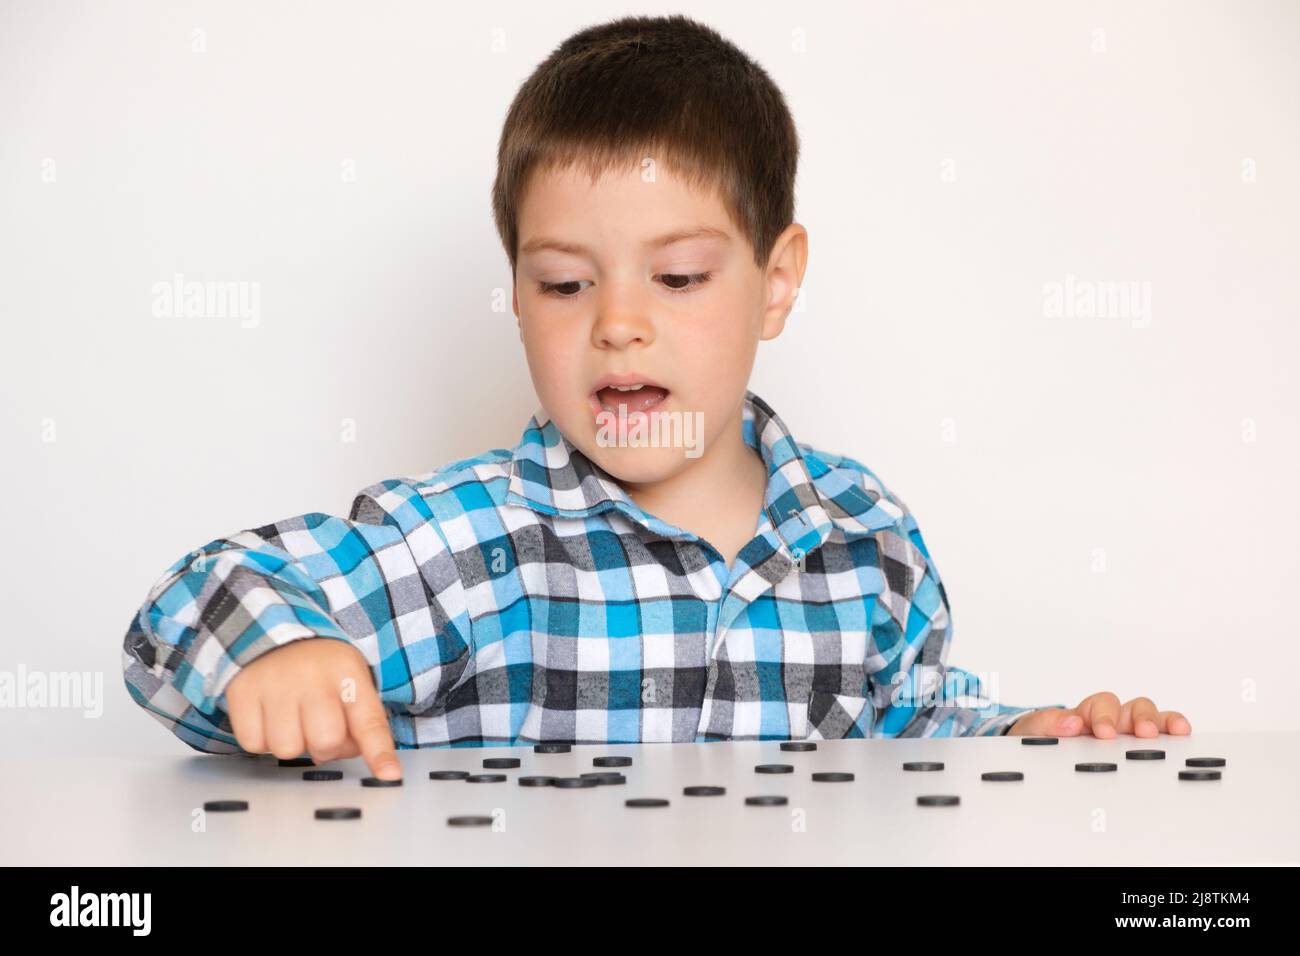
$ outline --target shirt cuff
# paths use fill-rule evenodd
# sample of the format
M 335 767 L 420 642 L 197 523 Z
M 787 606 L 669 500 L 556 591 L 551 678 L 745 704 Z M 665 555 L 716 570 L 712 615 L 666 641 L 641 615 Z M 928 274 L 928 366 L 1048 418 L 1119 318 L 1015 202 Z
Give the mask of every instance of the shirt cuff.
M 1038 710 L 1058 708 L 1064 708 L 1064 704 L 1049 704 L 1036 707 L 1023 708 L 999 705 L 997 714 L 978 725 L 971 731 L 970 736 L 1003 736 L 1008 734 L 1012 726 L 1023 717 Z

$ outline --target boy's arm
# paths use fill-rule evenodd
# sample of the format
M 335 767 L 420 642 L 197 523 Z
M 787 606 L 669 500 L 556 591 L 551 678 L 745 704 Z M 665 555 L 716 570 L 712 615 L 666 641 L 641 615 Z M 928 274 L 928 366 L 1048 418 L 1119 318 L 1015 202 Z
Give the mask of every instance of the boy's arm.
M 961 668 L 945 665 L 953 630 L 946 591 L 914 518 L 900 500 L 890 497 L 905 512 L 899 527 L 878 535 L 882 565 L 889 586 L 878 602 L 872 633 L 884 666 L 869 677 L 875 715 L 872 737 L 923 737 L 1004 735 L 1021 716 L 1042 708 L 1065 706 L 1058 703 L 1024 707 L 996 703 L 987 682 Z
M 128 627 L 123 650 L 124 677 L 132 698 L 194 749 L 217 753 L 240 753 L 225 706 L 224 690 L 244 667 L 267 652 L 299 639 L 328 637 L 352 643 L 369 663 L 381 701 L 390 709 L 418 713 L 443 698 L 462 676 L 470 656 L 470 625 L 461 578 L 446 542 L 419 495 L 402 482 L 383 482 L 358 494 L 348 519 L 312 512 L 217 539 L 177 560 L 156 582 Z

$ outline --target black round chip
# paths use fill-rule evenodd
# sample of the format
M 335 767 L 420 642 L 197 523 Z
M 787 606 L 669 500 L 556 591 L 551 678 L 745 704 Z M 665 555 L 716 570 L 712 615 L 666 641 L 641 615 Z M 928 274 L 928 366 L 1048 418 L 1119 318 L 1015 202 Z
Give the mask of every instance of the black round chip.
M 1053 745 L 1059 743 L 1059 738 L 1055 737 L 1024 737 L 1021 741 L 1022 745 Z
M 249 807 L 248 801 L 238 800 L 215 800 L 205 802 L 202 808 L 206 811 L 215 812 L 224 812 L 247 811 Z
M 627 756 L 601 756 L 593 759 L 593 766 L 610 768 L 611 767 L 627 767 L 632 765 L 632 758 Z
M 571 751 L 571 745 L 562 743 L 541 743 L 534 745 L 534 752 L 538 754 L 546 754 L 567 753 Z
M 551 784 L 554 788 L 563 789 L 593 788 L 597 787 L 601 784 L 597 779 L 589 777 L 556 777 Z
M 1001 782 L 1020 781 L 1024 779 L 1023 773 L 1018 771 L 999 771 L 995 772 L 985 772 L 981 774 L 981 779 L 987 781 Z
M 589 772 L 581 774 L 580 777 L 594 779 L 601 785 L 626 783 L 626 776 L 616 771 L 599 771 L 597 772 Z
M 818 782 L 850 782 L 855 779 L 854 774 L 847 772 L 814 772 L 812 775 L 812 780 Z
M 1194 769 L 1192 770 L 1180 770 L 1178 775 L 1180 780 L 1216 780 L 1221 779 L 1221 771 L 1217 770 L 1203 769 Z
M 295 758 L 283 758 L 278 760 L 278 766 L 296 768 L 316 766 L 314 762 L 310 757 L 299 757 Z
M 817 748 L 817 743 L 809 741 L 788 741 L 780 743 L 780 750 L 787 752 L 804 752 L 815 751 Z
M 493 817 L 484 815 L 465 815 L 449 817 L 447 821 L 448 825 L 460 827 L 490 826 L 493 822 Z
M 632 798 L 625 801 L 625 806 L 629 807 L 638 808 L 665 807 L 669 806 L 669 800 L 660 798 Z
M 526 775 L 518 778 L 518 785 L 528 787 L 540 787 L 551 786 L 556 778 L 549 775 Z
M 684 796 L 720 796 L 725 794 L 725 788 L 718 786 L 704 785 L 702 786 L 688 786 L 683 789 Z
M 1083 762 L 1074 764 L 1076 772 L 1110 772 L 1118 770 L 1116 763 L 1103 762 Z
M 343 779 L 343 772 L 338 770 L 308 770 L 303 772 L 302 778 L 307 781 L 331 781 Z
M 784 764 L 763 764 L 755 766 L 755 773 L 772 774 L 779 774 L 792 773 L 794 769 L 792 765 Z
M 474 783 L 491 783 L 504 782 L 507 778 L 505 774 L 487 773 L 481 774 L 470 774 L 464 777 L 465 782 Z
M 960 797 L 956 795 L 922 795 L 917 797 L 917 804 L 921 806 L 951 806 L 960 804 Z
M 758 795 L 745 798 L 745 804 L 751 806 L 781 806 L 788 804 L 788 797 L 781 795 Z
M 365 787 L 374 787 L 381 788 L 401 786 L 403 782 L 402 778 L 390 780 L 372 777 L 365 777 L 361 779 L 361 785 Z
M 1185 764 L 1190 767 L 1222 767 L 1226 766 L 1226 759 L 1218 757 L 1194 757 L 1186 759 Z
M 470 775 L 467 771 L 459 770 L 437 770 L 430 771 L 428 775 L 430 780 L 464 780 Z
M 485 769 L 512 769 L 519 768 L 521 763 L 520 758 L 506 757 L 498 758 L 487 758 L 482 761 L 482 764 Z
M 1165 751 L 1156 749 L 1136 749 L 1126 751 L 1126 759 L 1133 760 L 1163 760 L 1166 756 Z
M 940 771 L 944 770 L 944 763 L 931 761 L 904 762 L 902 768 L 906 771 L 925 772 Z
M 362 813 L 361 809 L 353 807 L 330 807 L 316 809 L 314 814 L 316 819 L 329 820 L 336 820 L 357 819 L 361 817 Z

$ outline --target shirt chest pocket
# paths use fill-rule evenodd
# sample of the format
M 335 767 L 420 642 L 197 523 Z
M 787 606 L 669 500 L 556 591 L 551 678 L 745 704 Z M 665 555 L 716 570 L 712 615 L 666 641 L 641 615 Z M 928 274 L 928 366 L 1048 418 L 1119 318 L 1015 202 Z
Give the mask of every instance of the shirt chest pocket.
M 868 696 L 869 690 L 865 664 L 868 642 L 867 630 L 851 626 L 821 629 L 794 638 L 787 632 L 785 642 L 791 658 L 805 657 L 804 665 L 787 660 L 786 673 L 799 676 L 788 689 L 790 700 L 807 700 L 806 736 L 813 739 L 835 739 L 870 736 L 876 710 Z
M 719 648 L 719 662 L 730 679 L 722 683 L 723 696 L 739 701 L 784 699 L 789 713 L 789 733 L 792 738 L 832 739 L 869 736 L 875 717 L 865 667 L 867 632 L 855 629 L 815 628 L 808 629 L 786 626 L 776 629 L 732 632 Z
M 807 716 L 807 739 L 869 738 L 875 719 L 875 709 L 868 697 L 832 693 L 814 690 L 809 694 Z

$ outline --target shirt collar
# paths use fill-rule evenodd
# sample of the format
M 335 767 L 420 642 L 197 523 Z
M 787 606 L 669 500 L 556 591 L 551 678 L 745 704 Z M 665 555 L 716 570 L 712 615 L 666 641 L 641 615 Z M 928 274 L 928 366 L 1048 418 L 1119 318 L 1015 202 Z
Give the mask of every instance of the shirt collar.
M 834 526 L 848 535 L 868 534 L 896 524 L 904 515 L 898 506 L 872 487 L 875 483 L 868 480 L 866 490 L 852 478 L 849 469 L 830 467 L 819 458 L 806 456 L 807 447 L 797 443 L 782 420 L 762 398 L 747 390 L 745 394 L 742 424 L 743 439 L 760 453 L 769 471 L 764 508 L 783 546 L 796 555 L 808 553 L 823 543 Z M 529 421 L 513 453 L 506 500 L 549 515 L 580 518 L 615 509 L 655 533 L 665 537 L 681 537 L 682 530 L 647 513 L 631 499 L 610 474 L 589 459 L 566 438 L 541 407 Z

